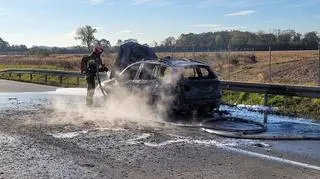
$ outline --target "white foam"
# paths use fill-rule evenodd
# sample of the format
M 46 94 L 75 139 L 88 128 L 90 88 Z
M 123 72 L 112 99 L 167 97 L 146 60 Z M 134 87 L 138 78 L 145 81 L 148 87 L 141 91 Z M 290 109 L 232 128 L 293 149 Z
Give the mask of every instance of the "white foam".
M 277 107 L 273 107 L 261 105 L 248 105 L 240 104 L 236 106 L 239 108 L 244 108 L 255 111 L 270 111 L 275 112 L 273 111 L 277 111 L 280 109 Z
M 55 138 L 73 138 L 79 136 L 81 134 L 85 134 L 89 132 L 87 131 L 79 131 L 75 132 L 62 133 L 48 134 L 52 136 Z
M 163 142 L 159 143 L 155 143 L 145 142 L 144 145 L 151 147 L 160 147 L 165 146 L 170 144 L 179 143 L 186 142 L 186 140 L 184 139 L 178 139 L 176 140 L 170 140 Z
M 141 143 L 140 141 L 139 143 L 140 140 L 148 138 L 151 136 L 149 133 L 144 133 L 141 135 L 136 137 L 136 138 L 128 140 L 127 143 L 133 145 Z
M 112 127 L 99 127 L 101 128 L 97 128 L 94 130 L 105 131 L 112 131 L 116 132 L 121 131 L 128 131 L 126 129 L 118 127 L 110 128 Z

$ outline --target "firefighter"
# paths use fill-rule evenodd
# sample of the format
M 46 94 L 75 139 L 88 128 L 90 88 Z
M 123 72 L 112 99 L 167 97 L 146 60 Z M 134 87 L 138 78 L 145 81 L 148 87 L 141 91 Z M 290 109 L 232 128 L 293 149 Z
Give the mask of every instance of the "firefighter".
M 94 46 L 92 53 L 89 55 L 84 55 L 81 61 L 81 73 L 86 75 L 87 87 L 87 91 L 86 102 L 87 106 L 92 106 L 93 102 L 93 98 L 96 85 L 95 86 L 95 81 L 98 74 L 98 72 L 106 72 L 109 70 L 108 69 L 102 62 L 101 55 L 103 52 L 104 51 L 102 47 L 98 46 L 96 46 L 95 48 Z

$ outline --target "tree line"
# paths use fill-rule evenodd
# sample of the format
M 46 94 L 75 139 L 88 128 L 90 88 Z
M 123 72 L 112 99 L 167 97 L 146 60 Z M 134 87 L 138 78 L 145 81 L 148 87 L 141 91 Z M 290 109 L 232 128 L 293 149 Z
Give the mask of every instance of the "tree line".
M 268 50 L 270 46 L 273 50 L 314 50 L 318 48 L 319 41 L 320 41 L 318 32 L 314 31 L 303 34 L 299 33 L 294 30 L 286 30 L 282 31 L 278 29 L 271 33 L 267 33 L 260 31 L 256 33 L 245 31 L 241 31 L 237 30 L 229 31 L 207 32 L 198 34 L 193 33 L 181 34 L 177 39 L 171 36 L 166 38 L 160 43 L 154 42 L 151 44 L 144 44 L 144 45 L 153 47 L 156 52 L 185 51 L 205 51 L 238 50 L 255 50 L 257 51 Z M 11 45 L 0 37 L 0 52 L 23 52 L 31 54 L 38 54 L 42 55 L 55 54 L 66 54 L 87 53 L 91 51 L 93 46 L 98 45 L 102 46 L 107 52 L 117 52 L 117 47 L 124 43 L 131 42 L 138 42 L 136 39 L 118 40 L 115 46 L 111 46 L 110 42 L 105 39 L 98 39 L 94 36 L 97 31 L 98 30 L 88 25 L 78 28 L 74 38 L 77 40 L 81 40 L 83 46 L 77 46 L 64 48 L 58 47 L 47 47 L 41 46 L 28 48 L 24 45 Z
M 3 40 L 0 36 L 0 52 L 17 52 L 26 51 L 28 50 L 27 46 L 23 45 L 10 45 L 7 41 Z
M 183 51 L 192 49 L 199 50 L 223 50 L 227 49 L 236 50 L 268 50 L 269 46 L 274 50 L 311 50 L 318 49 L 319 39 L 318 32 L 314 31 L 308 32 L 303 35 L 292 30 L 276 30 L 272 33 L 266 33 L 262 31 L 255 33 L 244 31 L 232 30 L 234 31 L 205 32 L 207 33 L 193 34 L 195 33 L 182 34 L 176 39 L 173 37 L 169 37 L 164 40 L 160 45 L 156 45 L 156 49 L 160 51 L 169 51 L 170 49 L 176 51 Z

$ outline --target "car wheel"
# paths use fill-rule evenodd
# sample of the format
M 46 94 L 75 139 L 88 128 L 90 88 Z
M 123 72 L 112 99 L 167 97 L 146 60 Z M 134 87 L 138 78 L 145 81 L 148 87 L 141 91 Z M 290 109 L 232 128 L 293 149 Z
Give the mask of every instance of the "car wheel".
M 197 110 L 197 116 L 202 117 L 212 117 L 213 115 L 213 109 L 215 108 L 207 106 L 205 107 L 199 107 Z

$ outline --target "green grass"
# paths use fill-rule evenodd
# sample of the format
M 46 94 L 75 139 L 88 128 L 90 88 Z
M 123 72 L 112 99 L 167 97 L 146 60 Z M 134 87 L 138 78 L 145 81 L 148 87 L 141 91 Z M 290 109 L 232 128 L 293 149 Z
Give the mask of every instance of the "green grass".
M 273 107 L 278 107 L 279 109 L 278 113 L 282 115 L 296 116 L 301 117 L 307 117 L 315 119 L 320 120 L 320 99 L 316 99 L 301 97 L 297 97 L 277 95 L 269 95 L 269 105 Z M 224 91 L 223 100 L 225 102 L 231 104 L 262 105 L 264 104 L 264 95 L 262 94 L 242 92 L 238 92 Z
M 0 64 L 0 70 L 13 69 L 43 69 L 60 70 L 64 70 L 64 68 L 59 66 L 53 65 L 20 65 L 4 64 Z

